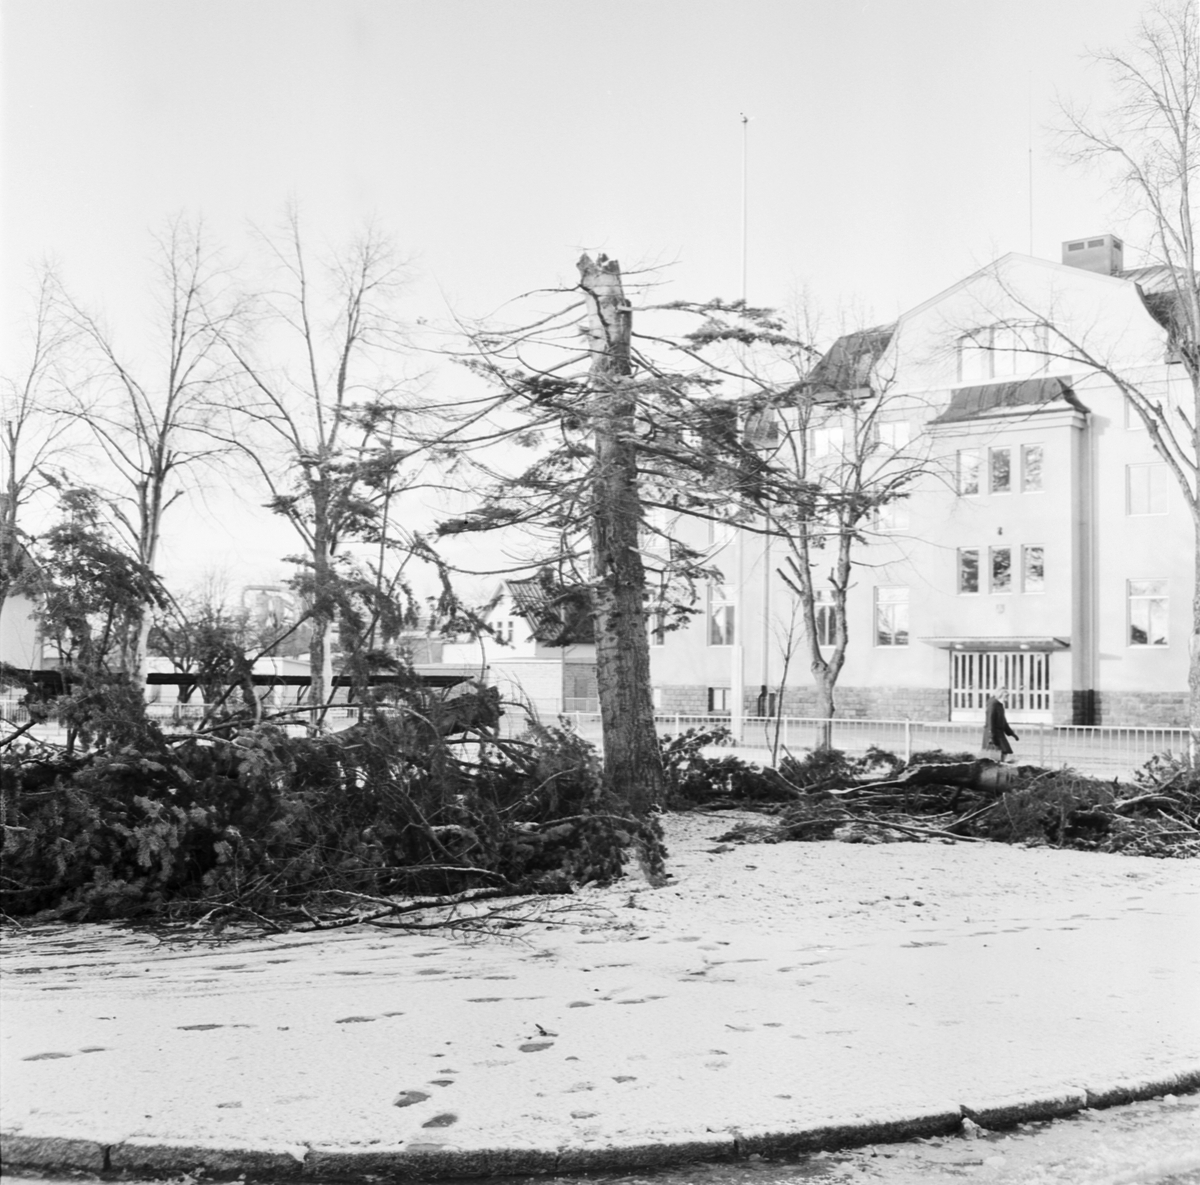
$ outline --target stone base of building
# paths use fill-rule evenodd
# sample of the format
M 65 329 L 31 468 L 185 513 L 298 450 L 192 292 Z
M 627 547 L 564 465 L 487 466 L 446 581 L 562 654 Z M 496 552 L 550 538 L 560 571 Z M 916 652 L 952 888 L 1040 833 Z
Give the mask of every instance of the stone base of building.
M 1125 692 L 1104 691 L 1096 693 L 1097 709 L 1094 724 L 1108 726 L 1147 727 L 1186 727 L 1188 723 L 1189 696 L 1187 692 Z
M 1051 720 L 1056 726 L 1077 725 L 1139 727 L 1183 727 L 1187 724 L 1188 696 L 1186 692 L 1101 692 L 1073 690 L 1051 692 Z M 839 687 L 835 689 L 835 715 L 845 719 L 944 721 L 951 719 L 948 689 L 897 687 Z M 663 686 L 656 690 L 656 711 L 683 716 L 729 717 L 728 708 L 713 707 L 720 702 L 719 690 L 696 685 Z M 785 688 L 781 704 L 774 692 L 765 710 L 756 691 L 745 694 L 744 711 L 749 717 L 763 714 L 810 718 L 817 717 L 815 693 L 812 688 Z

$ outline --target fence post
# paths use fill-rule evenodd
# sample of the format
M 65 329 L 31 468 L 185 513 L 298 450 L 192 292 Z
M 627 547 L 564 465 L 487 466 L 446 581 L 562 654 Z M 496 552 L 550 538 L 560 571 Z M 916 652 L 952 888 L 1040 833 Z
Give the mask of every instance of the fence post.
M 1043 723 L 1039 723 L 1039 766 L 1045 769 L 1045 741 L 1046 725 Z
M 911 720 L 906 718 L 904 724 L 904 756 L 906 765 L 910 763 L 912 752 L 912 724 Z

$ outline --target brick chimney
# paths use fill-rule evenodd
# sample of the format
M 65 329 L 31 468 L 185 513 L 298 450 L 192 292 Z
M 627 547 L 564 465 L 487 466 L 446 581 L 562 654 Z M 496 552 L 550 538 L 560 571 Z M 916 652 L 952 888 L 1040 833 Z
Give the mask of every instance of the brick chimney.
M 1062 264 L 1069 266 L 1076 267 L 1106 275 L 1114 275 L 1123 270 L 1123 242 L 1114 235 L 1107 234 L 1089 238 L 1065 241 L 1062 245 Z

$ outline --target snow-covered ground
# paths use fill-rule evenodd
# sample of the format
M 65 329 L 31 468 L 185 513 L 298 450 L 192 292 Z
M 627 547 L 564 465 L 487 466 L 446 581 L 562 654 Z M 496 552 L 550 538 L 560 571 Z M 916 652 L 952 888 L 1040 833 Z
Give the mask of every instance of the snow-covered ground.
M 177 943 L 113 926 L 45 927 L 7 934 L 4 955 L 4 1132 L 75 1140 L 81 1168 L 88 1148 L 110 1147 L 112 1167 L 146 1168 L 164 1146 L 257 1150 L 328 1173 L 385 1164 L 389 1156 L 512 1149 L 566 1169 L 599 1152 L 688 1142 L 698 1154 L 772 1147 L 790 1135 L 823 1127 L 951 1123 L 963 1106 L 982 1117 L 1020 1118 L 1025 1107 L 1071 1110 L 1126 1089 L 1200 1071 L 1200 865 L 1189 862 L 965 843 L 725 845 L 714 840 L 742 815 L 668 817 L 671 884 L 656 890 L 634 880 L 546 903 L 565 912 L 512 938 L 460 939 L 375 931 L 254 937 L 235 944 Z

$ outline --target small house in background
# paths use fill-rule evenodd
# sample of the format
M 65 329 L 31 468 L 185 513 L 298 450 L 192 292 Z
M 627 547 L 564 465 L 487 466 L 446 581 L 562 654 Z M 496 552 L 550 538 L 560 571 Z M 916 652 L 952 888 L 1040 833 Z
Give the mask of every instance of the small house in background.
M 447 642 L 442 649 L 442 663 L 464 670 L 471 669 L 478 680 L 498 688 L 504 701 L 528 704 L 539 717 L 551 720 L 562 712 L 594 712 L 598 710 L 594 628 L 589 597 L 585 588 L 559 585 L 548 572 L 527 579 L 506 581 L 498 590 L 483 617 L 487 631 L 472 639 Z

